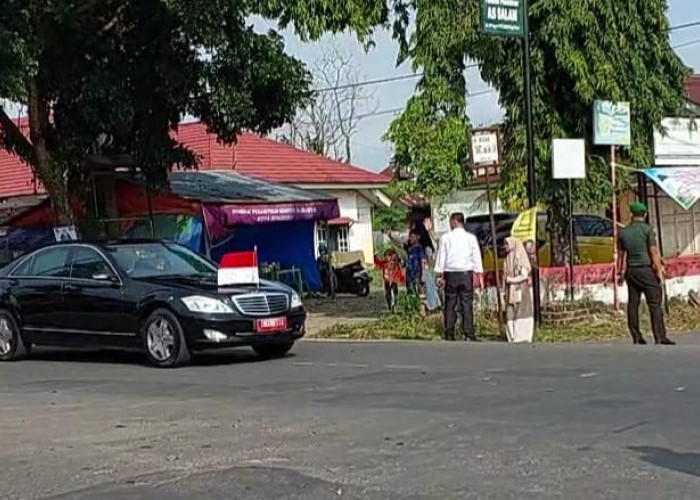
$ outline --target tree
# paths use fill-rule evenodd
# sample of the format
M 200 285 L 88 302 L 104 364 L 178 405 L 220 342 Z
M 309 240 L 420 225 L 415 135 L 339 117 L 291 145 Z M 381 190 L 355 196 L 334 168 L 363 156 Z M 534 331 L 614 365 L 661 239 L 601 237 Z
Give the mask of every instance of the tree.
M 565 183 L 552 180 L 550 172 L 550 147 L 553 138 L 585 137 L 588 149 L 588 179 L 575 183 L 574 195 L 577 205 L 599 208 L 607 206 L 613 193 L 605 150 L 592 146 L 592 108 L 594 100 L 630 101 L 632 106 L 632 147 L 623 153 L 623 160 L 634 168 L 644 168 L 652 164 L 653 130 L 664 116 L 678 112 L 682 105 L 687 70 L 670 46 L 666 0 L 652 0 L 645 2 L 619 2 L 615 0 L 531 0 L 530 12 L 536 166 L 538 181 L 538 199 L 550 210 L 556 263 L 566 262 L 565 213 Z M 478 0 L 412 0 L 402 8 L 416 11 L 417 20 L 421 18 L 421 10 L 428 12 L 433 24 L 429 33 L 421 33 L 419 24 L 413 37 L 406 36 L 410 15 L 405 17 L 395 31 L 405 51 L 413 56 L 419 68 L 424 68 L 427 80 L 444 80 L 448 74 L 455 82 L 462 71 L 462 58 L 469 57 L 479 63 L 482 78 L 500 92 L 500 101 L 505 110 L 505 158 L 500 197 L 510 209 L 522 208 L 527 201 L 522 66 L 522 45 L 519 39 L 486 37 L 480 33 Z M 452 100 L 456 105 L 462 100 L 455 90 Z M 441 68 L 438 77 L 433 76 L 430 68 Z M 441 115 L 427 108 L 431 119 Z M 620 170 L 621 181 L 626 182 L 626 171 Z
M 404 112 L 392 122 L 384 139 L 393 143 L 395 150 L 394 157 L 397 165 L 413 173 L 415 177 L 415 189 L 429 196 L 443 196 L 464 185 L 469 123 L 466 118 L 464 38 L 461 32 L 464 19 L 459 15 L 455 15 L 456 2 L 443 0 L 413 0 L 410 4 L 396 7 L 395 37 L 400 41 L 399 64 L 411 58 L 415 70 L 423 70 L 423 75 L 417 86 L 417 93 L 409 101 Z M 406 34 L 409 8 L 415 9 L 415 31 L 409 39 Z
M 354 62 L 351 55 L 342 50 L 337 45 L 333 44 L 323 50 L 321 55 L 312 66 L 311 71 L 316 89 L 309 101 L 305 102 L 289 125 L 289 142 L 305 149 L 349 163 L 352 161 L 352 140 L 362 119 L 376 110 L 376 103 L 372 104 L 373 96 L 364 86 L 358 84 L 361 80 L 358 66 Z
M 119 154 L 132 156 L 149 182 L 156 186 L 164 184 L 171 166 L 196 167 L 199 159 L 170 136 L 184 114 L 198 116 L 224 143 L 232 143 L 242 129 L 264 133 L 288 121 L 302 102 L 309 98 L 310 75 L 302 63 L 286 55 L 281 37 L 276 33 L 257 34 L 247 19 L 255 15 L 278 20 L 281 27 L 292 25 L 304 39 L 318 38 L 324 33 L 353 28 L 363 41 L 388 17 L 384 2 L 321 0 L 273 0 L 245 2 L 226 0 L 5 0 L 0 11 L 0 97 L 25 105 L 29 116 L 29 139 L 24 136 L 4 110 L 0 107 L 0 146 L 26 160 L 49 193 L 60 222 L 75 220 L 69 193 L 86 200 L 86 160 L 90 154 Z

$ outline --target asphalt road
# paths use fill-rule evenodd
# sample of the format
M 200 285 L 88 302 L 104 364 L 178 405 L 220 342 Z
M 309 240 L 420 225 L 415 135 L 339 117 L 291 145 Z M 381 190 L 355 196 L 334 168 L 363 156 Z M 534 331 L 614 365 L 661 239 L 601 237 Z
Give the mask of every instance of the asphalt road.
M 484 344 L 366 344 L 301 342 L 289 358 L 261 363 L 247 353 L 208 356 L 189 368 L 159 371 L 141 365 L 131 355 L 42 353 L 39 360 L 0 365 L 0 498 L 105 499 L 276 499 L 578 499 L 651 498 L 696 499 L 700 497 L 700 342 L 687 336 L 675 347 L 617 345 L 519 346 Z

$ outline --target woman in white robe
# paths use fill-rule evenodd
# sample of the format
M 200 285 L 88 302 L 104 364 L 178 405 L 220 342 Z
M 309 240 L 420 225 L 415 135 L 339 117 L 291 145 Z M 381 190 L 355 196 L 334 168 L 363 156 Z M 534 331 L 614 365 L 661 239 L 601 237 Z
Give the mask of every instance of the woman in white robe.
M 506 308 L 506 330 L 508 341 L 514 343 L 529 343 L 533 341 L 534 325 L 532 294 L 530 284 L 530 277 L 532 270 L 530 258 L 521 240 L 513 236 L 505 239 L 507 253 L 505 262 Z

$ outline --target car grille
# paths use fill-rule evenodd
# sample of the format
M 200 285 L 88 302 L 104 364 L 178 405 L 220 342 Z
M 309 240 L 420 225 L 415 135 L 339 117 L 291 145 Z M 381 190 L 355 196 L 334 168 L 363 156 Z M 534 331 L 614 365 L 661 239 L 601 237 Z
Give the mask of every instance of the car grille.
M 265 316 L 283 313 L 288 311 L 289 307 L 289 301 L 286 294 L 249 294 L 231 297 L 234 303 L 241 313 L 251 316 Z

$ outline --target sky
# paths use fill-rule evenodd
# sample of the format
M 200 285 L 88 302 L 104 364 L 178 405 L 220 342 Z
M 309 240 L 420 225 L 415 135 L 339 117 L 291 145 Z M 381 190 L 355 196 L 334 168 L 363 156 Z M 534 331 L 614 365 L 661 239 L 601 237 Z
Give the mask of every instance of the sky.
M 381 140 L 393 117 L 391 113 L 381 115 L 382 111 L 402 108 L 413 93 L 417 79 L 411 79 L 375 85 L 365 86 L 376 102 L 378 114 L 365 118 L 360 124 L 359 131 L 352 143 L 354 164 L 373 170 L 380 170 L 386 167 L 391 156 L 391 146 Z M 375 47 L 367 53 L 351 34 L 325 38 L 319 42 L 309 44 L 299 41 L 293 34 L 284 32 L 288 53 L 311 65 L 319 56 L 324 44 L 334 43 L 345 52 L 352 54 L 354 62 L 359 68 L 359 80 L 373 80 L 413 73 L 409 64 L 396 68 L 397 48 L 388 32 L 380 32 L 375 37 Z M 480 95 L 469 99 L 468 114 L 474 126 L 487 125 L 499 121 L 502 116 L 497 93 L 493 92 Z M 669 17 L 672 27 L 700 20 L 700 0 L 669 0 Z M 700 73 L 700 42 L 677 50 L 684 63 Z M 672 45 L 678 45 L 700 39 L 700 26 L 672 32 Z M 466 70 L 469 93 L 481 93 L 489 88 L 479 77 L 477 68 Z

